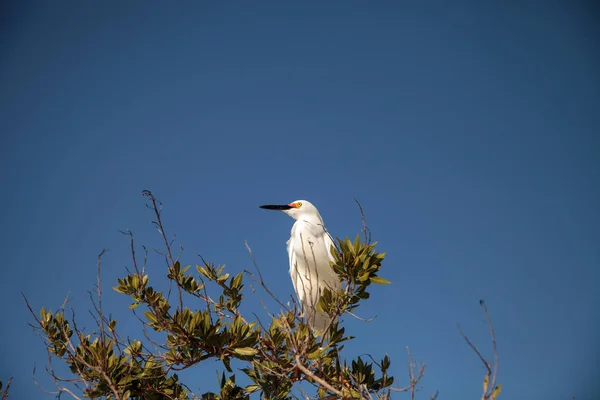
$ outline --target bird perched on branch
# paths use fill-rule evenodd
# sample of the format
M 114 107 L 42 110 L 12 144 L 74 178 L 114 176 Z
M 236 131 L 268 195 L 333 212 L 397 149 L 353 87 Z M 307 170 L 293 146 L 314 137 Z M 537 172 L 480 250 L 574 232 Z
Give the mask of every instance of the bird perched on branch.
M 341 286 L 340 280 L 331 267 L 329 263 L 334 260 L 331 254 L 331 247 L 335 244 L 325 228 L 323 220 L 315 206 L 306 200 L 298 200 L 286 205 L 264 205 L 259 207 L 264 209 L 275 210 L 280 210 L 296 220 L 291 231 L 291 236 L 287 243 L 290 267 L 290 273 L 295 291 L 302 308 L 303 315 L 316 334 L 323 334 L 332 321 L 327 313 L 317 311 L 317 303 L 325 288 L 329 288 L 332 292 L 340 290 Z

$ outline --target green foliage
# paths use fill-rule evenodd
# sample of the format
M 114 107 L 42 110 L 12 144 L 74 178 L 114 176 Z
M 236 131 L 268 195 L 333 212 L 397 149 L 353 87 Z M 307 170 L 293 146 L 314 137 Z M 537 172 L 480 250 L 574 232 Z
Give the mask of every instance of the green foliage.
M 225 265 L 208 264 L 182 267 L 178 259 L 174 259 L 160 219 L 160 208 L 153 196 L 149 194 L 157 219 L 156 224 L 165 240 L 167 259 L 166 279 L 176 288 L 165 293 L 156 289 L 146 270 L 146 264 L 139 270 L 131 237 L 134 271 L 118 279 L 114 290 L 132 300 L 130 307 L 148 334 L 136 339 L 123 339 L 118 333 L 116 320 L 105 317 L 101 305 L 99 287 L 94 305 L 98 332 L 85 334 L 77 327 L 74 317 L 66 319 L 64 307 L 56 312 L 42 308 L 36 320 L 50 354 L 68 365 L 73 376 L 66 381 L 51 370 L 60 395 L 79 389 L 84 398 L 127 399 L 212 399 L 219 400 L 259 398 L 268 399 L 286 399 L 296 397 L 359 399 L 389 399 L 394 378 L 390 374 L 391 361 L 386 354 L 379 362 L 368 361 L 363 357 L 347 360 L 342 357 L 344 342 L 354 339 L 346 333 L 339 317 L 351 312 L 370 297 L 371 284 L 390 284 L 379 273 L 386 254 L 375 252 L 376 245 L 350 239 L 338 240 L 339 248 L 331 247 L 335 261 L 330 264 L 343 283 L 341 292 L 324 291 L 318 303 L 318 308 L 334 317 L 324 335 L 316 335 L 294 309 L 288 309 L 281 303 L 282 309 L 270 318 L 269 324 L 261 325 L 253 312 L 251 320 L 239 310 L 244 298 L 244 277 L 241 272 L 234 275 L 226 271 Z M 210 359 L 218 361 L 223 367 L 218 375 L 219 393 L 207 392 L 197 395 L 179 380 L 177 372 L 194 367 Z M 245 375 L 248 384 L 239 386 L 231 365 L 235 360 L 236 369 Z M 421 375 L 415 381 L 411 374 L 411 386 L 413 393 Z M 490 399 L 494 399 L 500 392 L 499 385 Z M 75 385 L 67 387 L 63 382 L 70 382 Z
M 345 285 L 344 291 L 337 293 L 333 293 L 329 290 L 325 290 L 318 304 L 318 310 L 327 312 L 333 315 L 339 316 L 356 309 L 361 301 L 369 298 L 370 294 L 367 290 L 371 284 L 391 284 L 387 280 L 377 275 L 386 254 L 374 252 L 377 243 L 367 244 L 360 241 L 358 234 L 353 243 L 348 237 L 344 240 L 338 239 L 339 249 L 332 246 L 331 251 L 335 261 L 330 265 Z
M 64 309 L 55 313 L 42 307 L 38 322 L 42 332 L 47 340 L 50 353 L 63 360 L 70 368 L 71 372 L 88 384 L 83 397 L 94 398 L 104 397 L 110 399 L 136 397 L 141 396 L 145 399 L 164 398 L 159 395 L 162 394 L 178 397 L 187 397 L 187 391 L 181 385 L 176 374 L 168 377 L 165 361 L 151 354 L 143 353 L 142 343 L 136 340 L 130 342 L 126 347 L 122 347 L 114 334 L 116 326 L 116 320 L 109 320 L 105 330 L 92 339 L 90 334 L 86 335 L 78 330 L 75 335 L 70 323 L 64 318 Z
M 217 399 L 247 399 L 253 394 L 259 394 L 261 398 L 291 398 L 299 381 L 314 385 L 316 397 L 337 396 L 347 398 L 386 397 L 394 380 L 389 374 L 390 360 L 386 355 L 380 363 L 366 362 L 360 358 L 346 362 L 340 355 L 344 341 L 353 339 L 337 321 L 328 328 L 327 340 L 315 335 L 294 310 L 282 309 L 279 314 L 273 316 L 268 327 L 263 329 L 256 321 L 249 321 L 239 312 L 243 300 L 244 276 L 240 273 L 233 275 L 225 271 L 225 267 L 208 264 L 182 267 L 177 259 L 168 265 L 166 278 L 176 286 L 178 296 L 177 300 L 154 288 L 148 274 L 137 268 L 118 280 L 114 290 L 130 298 L 132 312 L 143 315 L 140 320 L 144 327 L 164 337 L 159 343 L 144 339 L 121 340 L 117 332 L 117 320 L 105 318 L 100 307 L 96 307 L 99 333 L 86 335 L 65 317 L 64 309 L 56 312 L 42 308 L 38 322 L 50 353 L 67 364 L 75 377 L 85 385 L 84 397 L 114 399 L 138 398 Z M 375 244 L 361 244 L 358 238 L 353 242 L 339 240 L 340 249 L 331 248 L 336 260 L 332 267 L 345 285 L 341 293 L 325 291 L 318 305 L 337 317 L 354 309 L 370 295 L 367 290 L 372 283 L 389 283 L 378 276 L 385 254 L 375 252 Z M 199 396 L 193 395 L 179 380 L 176 371 L 192 367 L 208 359 L 220 360 L 225 370 L 219 378 L 220 393 L 207 392 Z M 234 375 L 225 376 L 233 371 L 231 364 L 234 359 L 243 364 L 241 370 L 251 383 L 243 387 L 239 386 Z M 194 308 L 187 307 L 188 299 L 196 299 Z
M 488 372 L 484 378 L 483 385 L 483 394 L 482 398 L 488 400 L 495 400 L 499 395 L 502 389 L 502 385 L 498 384 L 494 386 L 493 391 L 489 385 L 490 381 L 491 372 Z

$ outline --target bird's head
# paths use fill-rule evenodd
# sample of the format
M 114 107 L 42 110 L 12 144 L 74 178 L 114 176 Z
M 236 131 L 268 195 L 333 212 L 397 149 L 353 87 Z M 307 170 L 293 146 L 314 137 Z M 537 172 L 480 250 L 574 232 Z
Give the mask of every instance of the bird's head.
M 310 220 L 316 218 L 322 225 L 322 219 L 316 207 L 311 203 L 305 200 L 297 200 L 285 205 L 264 205 L 260 206 L 260 208 L 272 210 L 279 210 L 285 213 L 296 220 L 301 219 L 305 219 Z

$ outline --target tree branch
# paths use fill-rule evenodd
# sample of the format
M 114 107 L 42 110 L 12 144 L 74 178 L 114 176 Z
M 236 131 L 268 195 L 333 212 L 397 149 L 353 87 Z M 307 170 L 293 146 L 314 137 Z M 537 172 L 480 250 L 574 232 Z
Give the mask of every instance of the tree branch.
M 296 366 L 305 374 L 325 388 L 339 396 L 343 399 L 345 397 L 342 392 L 336 389 L 331 385 L 327 382 L 316 375 L 302 364 L 301 360 L 299 355 L 296 355 Z

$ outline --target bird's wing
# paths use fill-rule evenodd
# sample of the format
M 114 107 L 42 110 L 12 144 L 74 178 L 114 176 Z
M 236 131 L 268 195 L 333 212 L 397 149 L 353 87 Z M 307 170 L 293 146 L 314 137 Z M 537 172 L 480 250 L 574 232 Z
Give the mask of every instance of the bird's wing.
M 325 230 L 324 242 L 326 247 L 327 253 L 330 261 L 334 262 L 335 260 L 331 252 L 331 246 L 336 247 L 333 240 L 332 236 Z
M 335 262 L 335 259 L 332 254 L 331 249 L 333 245 L 335 251 L 335 245 L 332 236 L 323 228 L 325 230 L 324 239 L 323 239 L 327 250 L 327 254 L 330 262 Z M 328 277 L 327 282 L 333 288 L 339 290 L 341 287 L 341 283 L 338 276 L 333 270 L 334 269 L 329 268 L 326 276 Z
M 296 267 L 297 260 L 296 259 L 296 255 L 294 251 L 294 236 L 293 234 L 287 242 L 286 242 L 289 259 L 290 268 L 289 271 L 294 288 L 294 290 L 302 306 L 304 298 L 303 292 L 298 292 L 298 285 L 299 273 Z
M 294 257 L 292 249 L 293 249 L 293 237 L 289 237 L 291 238 L 286 242 L 286 246 L 289 258 L 290 268 L 290 272 L 294 264 L 294 260 L 293 259 Z

